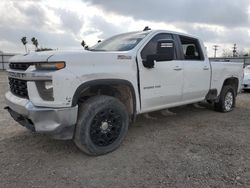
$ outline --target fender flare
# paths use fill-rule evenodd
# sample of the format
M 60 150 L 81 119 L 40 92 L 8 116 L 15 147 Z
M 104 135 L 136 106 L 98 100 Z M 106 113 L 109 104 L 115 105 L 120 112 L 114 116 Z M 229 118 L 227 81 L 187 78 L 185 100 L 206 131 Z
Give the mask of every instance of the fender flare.
M 88 81 L 84 83 L 79 86 L 78 87 L 75 92 L 73 96 L 72 103 L 72 107 L 76 106 L 79 99 L 81 95 L 82 91 L 92 86 L 99 85 L 108 85 L 106 86 L 121 84 L 121 85 L 125 85 L 129 87 L 132 94 L 133 106 L 133 116 L 137 115 L 136 114 L 136 97 L 135 90 L 131 82 L 126 80 L 120 79 L 100 79 L 96 80 Z
M 235 94 L 237 97 L 239 86 L 240 88 L 240 82 L 239 78 L 238 78 L 234 76 L 226 78 L 225 79 L 221 87 L 220 94 L 224 85 L 225 86 L 227 82 L 227 81 L 234 80 L 236 81 L 236 85 L 234 86 L 236 86 L 235 90 Z

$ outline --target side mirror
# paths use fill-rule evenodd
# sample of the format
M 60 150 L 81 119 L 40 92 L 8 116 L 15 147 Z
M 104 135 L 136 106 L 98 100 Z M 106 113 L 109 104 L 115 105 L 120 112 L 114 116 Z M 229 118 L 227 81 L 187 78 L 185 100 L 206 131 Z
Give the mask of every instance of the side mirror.
M 154 68 L 156 59 L 157 59 L 157 55 L 148 55 L 146 58 L 146 60 L 143 60 L 143 63 L 144 67 L 149 68 Z

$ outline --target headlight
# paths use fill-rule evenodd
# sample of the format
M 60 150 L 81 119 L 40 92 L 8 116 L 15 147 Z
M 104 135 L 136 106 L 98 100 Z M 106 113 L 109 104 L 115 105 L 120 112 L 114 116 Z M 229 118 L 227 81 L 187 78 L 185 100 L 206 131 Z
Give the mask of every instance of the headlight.
M 47 63 L 39 63 L 35 64 L 36 69 L 39 70 L 59 70 L 65 68 L 66 65 L 65 62 L 49 62 Z

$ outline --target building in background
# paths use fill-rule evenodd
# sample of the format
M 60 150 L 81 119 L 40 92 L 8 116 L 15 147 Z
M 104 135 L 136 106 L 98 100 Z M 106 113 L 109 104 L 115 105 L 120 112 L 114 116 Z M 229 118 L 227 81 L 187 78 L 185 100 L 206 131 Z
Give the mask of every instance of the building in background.
M 6 70 L 8 67 L 8 63 L 9 59 L 15 55 L 18 55 L 14 53 L 6 53 L 0 52 L 0 70 Z

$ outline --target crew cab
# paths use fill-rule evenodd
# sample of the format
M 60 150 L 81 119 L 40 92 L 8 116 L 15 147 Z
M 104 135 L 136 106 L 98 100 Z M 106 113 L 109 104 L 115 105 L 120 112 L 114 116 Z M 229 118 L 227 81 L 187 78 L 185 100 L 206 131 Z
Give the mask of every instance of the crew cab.
M 116 150 L 124 139 L 130 124 L 136 120 L 136 115 L 169 108 L 199 102 L 204 100 L 214 104 L 215 110 L 222 112 L 231 112 L 235 106 L 236 97 L 241 85 L 243 77 L 243 64 L 228 62 L 210 62 L 202 41 L 198 38 L 190 35 L 162 30 L 148 30 L 121 34 L 105 40 L 86 50 L 76 51 L 59 51 L 39 52 L 15 56 L 10 60 L 8 74 L 9 78 L 10 90 L 5 96 L 8 110 L 13 118 L 22 125 L 35 132 L 48 134 L 57 139 L 72 139 L 81 150 L 91 155 L 100 155 Z

